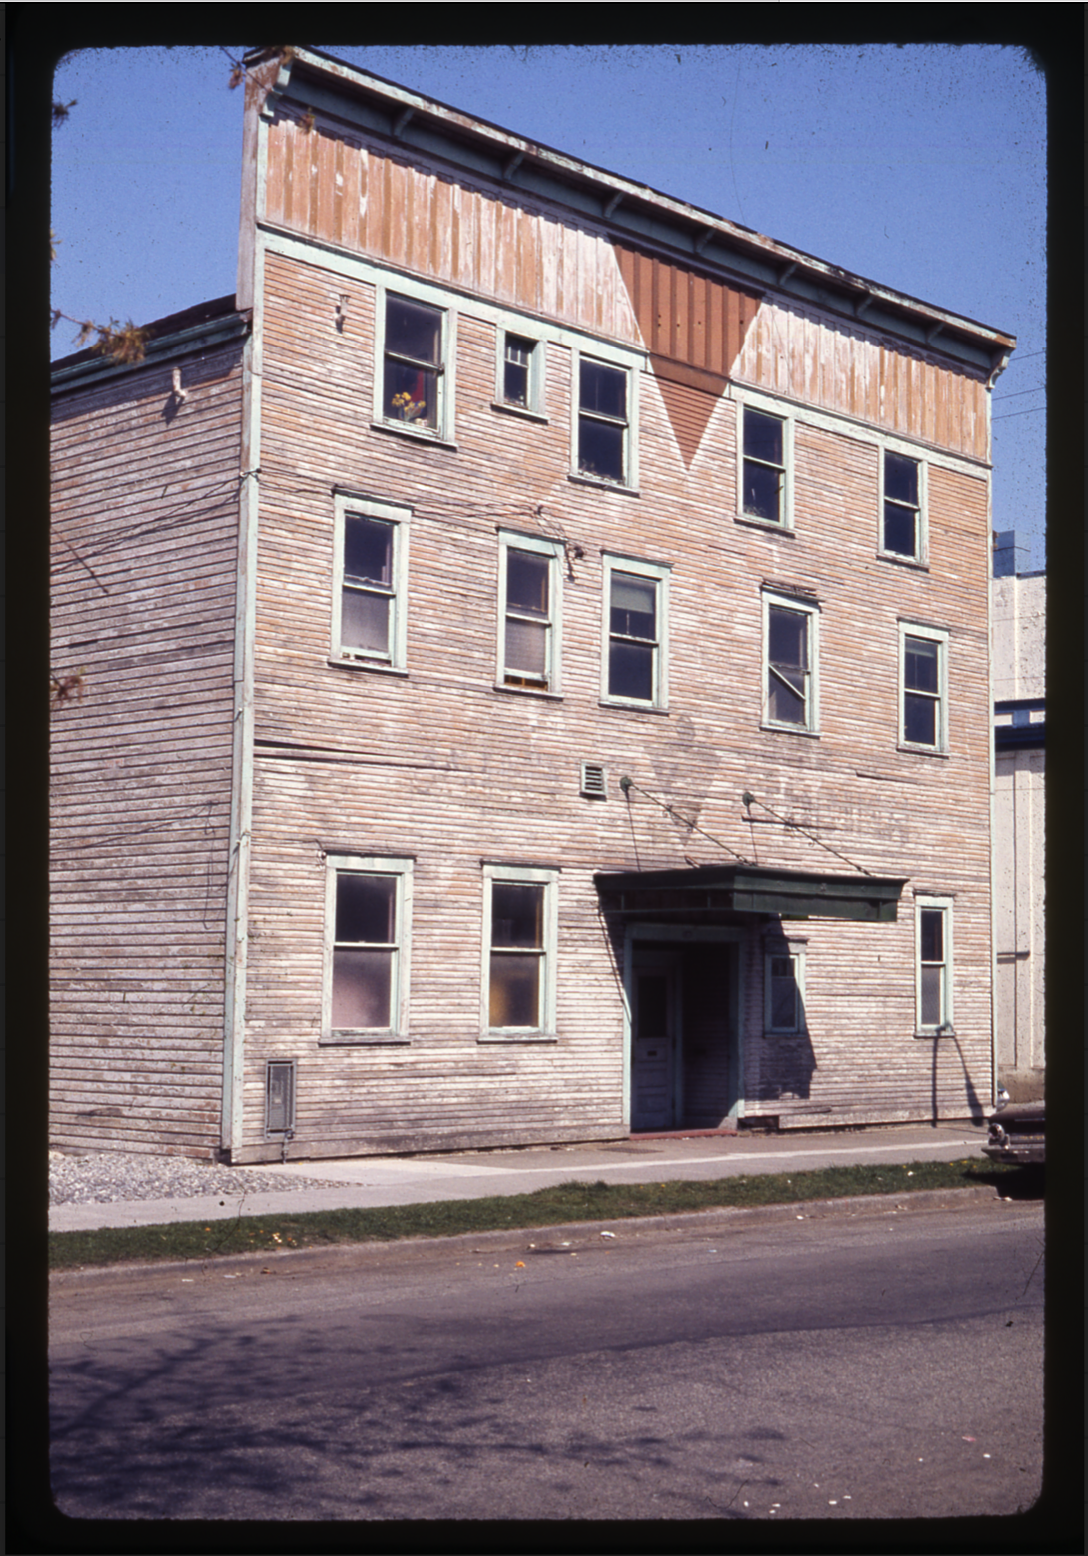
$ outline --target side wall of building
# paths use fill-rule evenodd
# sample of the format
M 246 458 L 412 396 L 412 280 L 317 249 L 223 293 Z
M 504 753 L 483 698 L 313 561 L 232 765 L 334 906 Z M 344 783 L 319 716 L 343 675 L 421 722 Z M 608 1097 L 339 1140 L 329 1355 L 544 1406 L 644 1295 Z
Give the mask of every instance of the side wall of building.
M 219 1143 L 224 1015 L 224 959 L 230 798 L 241 415 L 241 347 L 235 343 L 121 374 L 101 375 L 57 393 L 54 409 L 52 672 L 67 688 L 51 712 L 51 1143 L 72 1146 L 213 1155 Z M 185 399 L 172 392 L 177 368 Z

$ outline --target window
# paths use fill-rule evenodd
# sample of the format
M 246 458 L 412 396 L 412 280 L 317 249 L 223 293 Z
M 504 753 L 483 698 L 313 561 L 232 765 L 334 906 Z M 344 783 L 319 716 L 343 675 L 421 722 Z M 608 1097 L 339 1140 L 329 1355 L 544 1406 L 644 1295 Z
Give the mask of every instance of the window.
M 405 858 L 339 855 L 327 858 L 325 1003 L 322 1041 L 332 1043 L 407 1042 L 408 929 L 413 861 Z
M 916 1032 L 920 1035 L 952 1035 L 952 906 L 947 900 L 935 897 L 919 896 L 916 900 Z
M 661 565 L 620 558 L 606 558 L 604 573 L 605 588 L 604 699 L 608 701 L 664 707 L 667 700 L 666 665 L 666 626 L 668 569 Z
M 541 538 L 500 533 L 500 631 L 498 681 L 501 686 L 557 691 L 559 676 L 559 641 L 558 628 L 561 582 L 561 570 L 558 564 L 562 549 L 561 543 Z
M 415 429 L 440 434 L 443 430 L 443 395 L 445 314 L 443 310 L 408 297 L 390 293 L 385 296 L 381 417 L 384 422 L 408 425 Z
M 818 606 L 789 596 L 778 596 L 764 593 L 764 726 L 814 733 L 818 727 L 817 682 L 817 650 Z
M 948 633 L 942 630 L 917 627 L 900 623 L 901 692 L 900 701 L 900 744 L 909 748 L 939 753 L 947 751 L 947 653 Z
M 628 457 L 628 370 L 582 356 L 578 358 L 577 468 L 579 474 L 619 484 L 629 484 Z
M 332 656 L 336 660 L 368 663 L 379 668 L 404 668 L 406 650 L 406 614 L 405 607 L 408 546 L 408 510 L 368 500 L 353 500 L 348 494 L 337 494 Z
M 496 398 L 497 402 L 505 407 L 541 414 L 543 402 L 543 344 L 533 339 L 499 330 L 501 351 Z
M 742 445 L 740 511 L 743 516 L 782 526 L 788 526 L 788 462 L 789 422 L 746 404 L 742 406 Z
M 555 1028 L 554 964 L 557 927 L 555 902 L 557 872 L 551 869 L 489 865 L 484 870 L 485 906 L 485 948 L 483 1034 L 492 1037 L 523 1036 L 554 1037 Z
M 923 560 L 925 549 L 923 496 L 925 468 L 922 462 L 890 449 L 884 449 L 882 461 L 882 519 L 881 548 L 884 553 L 901 558 Z
M 768 947 L 765 956 L 765 1032 L 777 1034 L 798 1033 L 805 1031 L 804 992 L 804 945 L 792 941 Z

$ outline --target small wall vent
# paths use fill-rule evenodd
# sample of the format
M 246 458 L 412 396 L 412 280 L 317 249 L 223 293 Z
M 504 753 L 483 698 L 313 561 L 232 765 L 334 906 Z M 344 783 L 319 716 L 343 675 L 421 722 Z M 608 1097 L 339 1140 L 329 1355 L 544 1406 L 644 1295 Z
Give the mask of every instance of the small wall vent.
M 581 793 L 583 797 L 601 799 L 607 798 L 606 772 L 602 765 L 584 761 L 581 765 Z
M 268 1061 L 266 1071 L 266 1114 L 265 1131 L 266 1135 L 286 1136 L 294 1132 L 295 1120 L 296 1060 L 282 1061 Z

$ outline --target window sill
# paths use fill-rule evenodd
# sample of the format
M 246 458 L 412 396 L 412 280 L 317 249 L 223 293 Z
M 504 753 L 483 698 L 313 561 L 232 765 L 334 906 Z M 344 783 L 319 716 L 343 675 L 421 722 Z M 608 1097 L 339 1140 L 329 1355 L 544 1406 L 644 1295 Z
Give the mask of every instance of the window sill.
M 572 483 L 588 486 L 598 490 L 608 491 L 626 495 L 638 497 L 640 493 L 638 489 L 623 482 L 593 476 L 581 471 L 570 471 L 567 478 Z
M 494 411 L 547 425 L 550 420 L 546 415 L 531 408 L 508 402 L 503 402 L 492 400 L 491 407 Z
M 496 1031 L 494 1032 L 481 1032 L 478 1039 L 479 1043 L 493 1043 L 502 1044 L 526 1042 L 535 1043 L 556 1044 L 558 1040 L 557 1034 L 553 1033 L 526 1031 Z
M 456 452 L 459 445 L 442 437 L 436 432 L 426 431 L 405 423 L 373 421 L 369 424 L 373 430 L 405 438 L 418 443 L 432 445 Z
M 942 750 L 932 747 L 899 742 L 896 748 L 900 753 L 918 755 L 933 758 L 948 759 L 950 754 L 947 750 Z
M 878 560 L 901 566 L 920 572 L 929 573 L 929 565 L 927 560 L 919 558 L 882 550 L 878 550 L 876 556 Z
M 915 1030 L 913 1035 L 916 1040 L 931 1040 L 941 1038 L 948 1038 L 955 1039 L 956 1033 L 952 1026 L 946 1026 L 941 1029 Z
M 765 732 L 782 733 L 814 739 L 820 739 L 820 730 L 788 724 L 782 724 L 763 721 L 760 725 L 760 729 Z
M 519 696 L 529 696 L 541 700 L 556 702 L 564 701 L 562 694 L 543 687 L 514 685 L 497 682 L 493 684 L 492 689 L 497 692 Z
M 375 660 L 358 659 L 351 657 L 341 657 L 337 658 L 329 657 L 326 663 L 332 668 L 373 672 L 407 679 L 409 673 L 406 668 Z
M 411 1039 L 405 1037 L 379 1033 L 374 1035 L 362 1034 L 341 1035 L 337 1034 L 322 1036 L 318 1041 L 318 1047 L 358 1046 L 363 1047 L 386 1046 L 410 1046 Z
M 807 1038 L 808 1034 L 806 1029 L 784 1030 L 764 1029 L 763 1036 L 765 1040 L 796 1039 Z
M 667 706 L 635 701 L 628 701 L 602 697 L 599 701 L 599 706 L 619 711 L 668 716 L 669 710 Z
M 792 528 L 781 522 L 762 519 L 756 516 L 743 514 L 735 514 L 734 523 L 766 532 L 787 536 L 795 539 L 796 535 Z

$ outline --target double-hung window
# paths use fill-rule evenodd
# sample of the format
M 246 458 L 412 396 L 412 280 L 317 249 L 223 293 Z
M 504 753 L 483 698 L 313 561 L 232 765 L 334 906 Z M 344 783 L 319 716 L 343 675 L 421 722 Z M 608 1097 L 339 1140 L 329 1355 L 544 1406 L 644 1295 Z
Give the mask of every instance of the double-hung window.
M 390 292 L 384 295 L 380 417 L 385 423 L 401 425 L 431 434 L 444 435 L 445 427 L 447 334 L 449 321 L 445 310 L 414 298 Z
M 925 464 L 893 449 L 884 449 L 882 456 L 881 506 L 881 551 L 890 556 L 908 560 L 923 561 L 925 556 Z
M 326 862 L 326 954 L 322 1042 L 339 1043 L 407 1042 L 408 933 L 413 865 L 412 859 L 380 856 L 329 855 Z
M 578 379 L 576 451 L 576 468 L 579 475 L 625 486 L 634 485 L 630 447 L 630 373 L 628 369 L 579 354 L 576 359 Z
M 916 928 L 916 1033 L 921 1036 L 949 1034 L 953 1032 L 952 979 L 952 906 L 950 901 L 938 897 L 918 896 L 915 900 Z
M 561 599 L 561 542 L 500 531 L 499 577 L 500 627 L 497 682 L 501 686 L 557 692 L 559 682 L 559 614 Z
M 777 595 L 765 591 L 763 597 L 764 629 L 764 658 L 763 725 L 767 727 L 813 733 L 818 732 L 818 695 L 817 664 L 819 607 L 814 603 L 787 595 Z
M 540 415 L 543 409 L 544 349 L 543 342 L 508 331 L 499 330 L 501 352 L 497 373 L 496 403 L 507 409 L 512 409 Z
M 669 569 L 663 565 L 619 557 L 605 557 L 604 584 L 603 701 L 662 708 L 667 705 L 667 618 Z
M 790 422 L 744 402 L 741 408 L 742 434 L 742 454 L 740 462 L 740 513 L 744 517 L 784 527 L 789 526 L 789 464 Z
M 947 680 L 948 632 L 941 629 L 927 628 L 900 622 L 900 744 L 906 748 L 943 754 L 948 749 Z
M 549 868 L 484 865 L 484 947 L 482 1035 L 493 1039 L 527 1037 L 547 1038 L 555 1036 L 555 965 L 557 930 L 556 898 L 558 871 Z
M 339 662 L 365 663 L 377 668 L 402 669 L 405 661 L 406 639 L 406 585 L 408 554 L 408 510 L 367 499 L 353 499 L 349 494 L 337 493 L 336 500 L 332 659 Z
M 805 1031 L 804 988 L 804 944 L 791 941 L 767 947 L 765 955 L 765 971 L 764 984 L 765 1006 L 764 1029 L 768 1034 L 795 1034 Z

